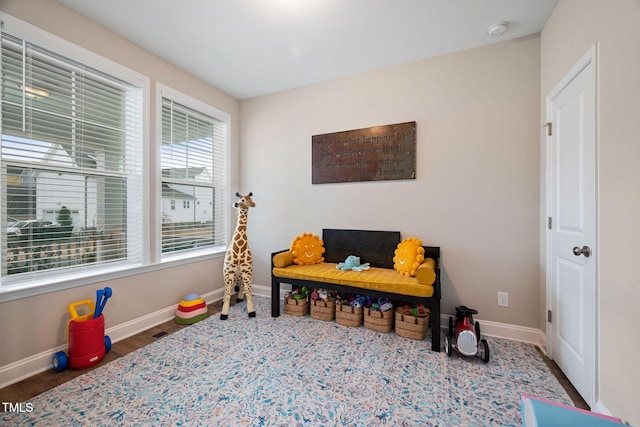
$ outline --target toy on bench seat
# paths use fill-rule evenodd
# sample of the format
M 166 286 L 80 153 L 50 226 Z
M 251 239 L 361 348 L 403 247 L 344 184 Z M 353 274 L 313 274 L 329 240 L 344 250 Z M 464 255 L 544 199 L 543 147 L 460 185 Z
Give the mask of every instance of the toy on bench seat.
M 370 268 L 369 263 L 360 264 L 360 258 L 353 255 L 351 255 L 346 258 L 345 262 L 338 263 L 336 268 L 344 271 L 350 270 L 357 271 L 361 271 L 366 270 Z

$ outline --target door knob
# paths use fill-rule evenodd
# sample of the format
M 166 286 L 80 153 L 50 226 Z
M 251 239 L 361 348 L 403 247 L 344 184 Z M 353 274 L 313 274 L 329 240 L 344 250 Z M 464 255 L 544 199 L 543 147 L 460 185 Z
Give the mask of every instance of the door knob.
M 583 246 L 582 248 L 578 247 L 574 247 L 573 250 L 573 254 L 576 256 L 584 255 L 585 257 L 589 257 L 591 253 L 591 249 L 587 246 Z

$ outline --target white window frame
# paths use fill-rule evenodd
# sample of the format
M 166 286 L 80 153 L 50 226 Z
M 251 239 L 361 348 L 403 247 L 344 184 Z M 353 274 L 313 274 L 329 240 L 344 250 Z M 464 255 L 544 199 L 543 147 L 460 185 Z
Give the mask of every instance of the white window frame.
M 162 223 L 161 219 L 162 211 L 162 172 L 161 159 L 162 137 L 162 100 L 165 98 L 189 108 L 209 116 L 226 124 L 227 130 L 225 137 L 225 178 L 224 195 L 228 200 L 230 193 L 230 183 L 231 179 L 230 166 L 230 147 L 231 115 L 221 110 L 161 83 L 156 83 L 156 150 L 155 154 L 156 162 L 155 166 L 157 179 L 155 185 L 157 191 L 155 208 L 157 213 L 157 218 L 155 232 L 157 245 L 152 251 L 152 259 L 160 263 L 185 260 L 196 260 L 204 256 L 214 255 L 219 256 L 225 253 L 228 241 L 230 222 L 228 206 L 225 205 L 224 214 L 224 231 L 225 241 L 215 246 L 181 252 L 162 254 Z
M 0 11 L 0 20 L 5 31 L 24 40 L 128 82 L 142 89 L 141 150 L 142 164 L 140 194 L 143 206 L 136 221 L 142 229 L 143 243 L 140 260 L 133 262 L 123 262 L 86 269 L 62 271 L 54 275 L 43 275 L 28 281 L 0 283 L 0 303 L 8 301 L 85 285 L 139 273 L 135 270 L 149 263 L 148 239 L 149 231 L 144 219 L 149 216 L 149 152 L 149 110 L 150 78 L 50 33 Z M 0 240 L 1 245 L 6 244 Z
M 162 230 L 160 144 L 151 144 L 150 140 L 151 82 L 150 78 L 57 36 L 0 11 L 0 20 L 7 32 L 51 51 L 112 75 L 142 88 L 142 184 L 141 188 L 142 208 L 142 262 L 134 264 L 121 264 L 79 272 L 69 271 L 61 275 L 36 279 L 15 285 L 4 285 L 0 282 L 0 303 L 131 276 L 169 268 L 175 266 L 216 258 L 223 256 L 226 249 L 221 247 L 209 248 L 181 253 L 163 258 L 161 252 L 161 234 Z M 226 183 L 224 191 L 229 199 L 231 186 L 230 137 L 232 126 L 231 115 L 161 84 L 156 84 L 156 134 L 161 142 L 162 95 L 195 110 L 199 110 L 227 123 L 225 147 Z M 225 210 L 225 247 L 227 243 L 230 231 L 231 211 L 228 206 Z M 152 247 L 151 235 L 156 235 L 156 245 Z M 151 176 L 153 169 L 157 172 L 155 181 Z

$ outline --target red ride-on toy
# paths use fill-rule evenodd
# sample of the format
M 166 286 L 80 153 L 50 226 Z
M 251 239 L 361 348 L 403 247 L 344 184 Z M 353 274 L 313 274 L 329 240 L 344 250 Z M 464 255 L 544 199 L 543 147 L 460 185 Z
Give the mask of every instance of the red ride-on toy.
M 447 356 L 451 357 L 454 349 L 459 353 L 466 356 L 478 356 L 485 363 L 489 363 L 490 354 L 488 344 L 486 339 L 481 339 L 480 326 L 478 322 L 474 322 L 473 315 L 479 313 L 475 310 L 462 305 L 456 308 L 456 324 L 454 330 L 453 317 L 449 317 L 449 330 L 445 338 L 445 349 Z
M 62 351 L 55 353 L 53 359 L 53 367 L 56 372 L 62 372 L 68 367 L 79 369 L 87 368 L 98 363 L 111 348 L 111 341 L 109 336 L 105 336 L 104 317 L 102 310 L 112 292 L 111 288 L 97 291 L 97 307 L 94 307 L 93 300 L 86 300 L 73 303 L 68 306 L 71 316 L 68 326 L 68 355 Z M 78 315 L 78 308 L 84 306 L 88 308 L 89 313 L 84 315 Z

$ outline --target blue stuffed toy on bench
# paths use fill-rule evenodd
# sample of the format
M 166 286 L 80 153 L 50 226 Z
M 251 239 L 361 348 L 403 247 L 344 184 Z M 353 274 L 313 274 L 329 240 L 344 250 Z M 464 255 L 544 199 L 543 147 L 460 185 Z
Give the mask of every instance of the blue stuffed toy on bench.
M 353 255 L 351 255 L 346 258 L 345 262 L 337 263 L 339 264 L 335 267 L 343 271 L 351 270 L 356 271 L 361 271 L 369 269 L 369 263 L 360 264 L 360 258 Z

